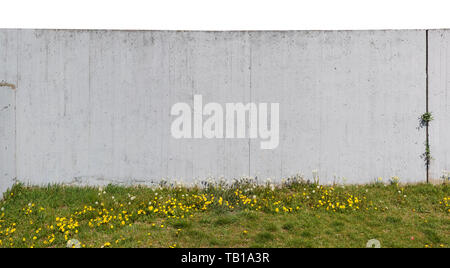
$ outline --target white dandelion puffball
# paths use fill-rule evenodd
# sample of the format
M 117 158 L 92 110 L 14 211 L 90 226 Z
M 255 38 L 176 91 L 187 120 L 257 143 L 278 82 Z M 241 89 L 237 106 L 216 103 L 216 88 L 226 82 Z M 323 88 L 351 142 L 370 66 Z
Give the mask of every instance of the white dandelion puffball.
M 81 244 L 78 240 L 74 239 L 72 239 L 68 241 L 67 244 L 67 248 L 81 248 Z
M 366 245 L 366 248 L 381 248 L 381 244 L 379 240 L 375 239 L 372 239 L 368 240 L 368 241 Z

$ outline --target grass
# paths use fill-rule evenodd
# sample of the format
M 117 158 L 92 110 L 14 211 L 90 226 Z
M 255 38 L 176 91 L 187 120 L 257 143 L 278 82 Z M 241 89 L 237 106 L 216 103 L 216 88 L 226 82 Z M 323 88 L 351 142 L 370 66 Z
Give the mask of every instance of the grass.
M 226 186 L 218 185 L 201 188 L 163 187 L 154 188 L 109 186 L 103 189 L 99 188 L 59 186 L 37 187 L 28 187 L 16 185 L 4 195 L 4 199 L 0 201 L 0 247 L 66 247 L 68 240 L 75 239 L 80 241 L 82 247 L 364 247 L 369 239 L 378 239 L 383 247 L 450 247 L 449 186 L 424 184 L 400 186 L 396 183 L 389 185 L 379 183 L 361 186 L 323 186 L 299 182 L 291 182 L 279 187 L 268 185 L 259 186 L 246 182 Z

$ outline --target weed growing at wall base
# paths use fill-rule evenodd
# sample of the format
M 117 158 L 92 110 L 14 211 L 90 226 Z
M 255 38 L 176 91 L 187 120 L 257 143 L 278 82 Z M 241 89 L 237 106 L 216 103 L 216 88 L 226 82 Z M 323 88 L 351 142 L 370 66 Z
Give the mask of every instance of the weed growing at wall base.
M 57 186 L 41 187 L 28 187 L 16 185 L 4 195 L 4 199 L 0 201 L 0 247 L 235 247 L 365 247 L 369 239 L 379 240 L 382 247 L 448 247 L 450 243 L 449 231 L 450 221 L 450 191 L 448 185 L 410 185 L 402 186 L 397 183 L 387 185 L 380 183 L 362 186 L 326 186 L 292 180 L 282 185 L 256 185 L 247 180 L 227 185 L 207 183 L 205 187 L 121 187 L 112 185 L 102 188 Z

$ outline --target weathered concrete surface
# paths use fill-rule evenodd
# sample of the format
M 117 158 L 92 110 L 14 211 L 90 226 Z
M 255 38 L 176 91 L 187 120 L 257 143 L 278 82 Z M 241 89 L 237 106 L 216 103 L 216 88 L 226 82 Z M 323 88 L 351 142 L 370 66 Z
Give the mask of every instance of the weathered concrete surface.
M 277 150 L 261 151 L 252 141 L 251 156 L 251 173 L 261 172 L 262 176 L 284 177 L 300 172 L 311 178 L 311 170 L 317 170 L 321 182 L 344 181 L 348 183 L 368 183 L 380 176 L 386 179 L 397 175 L 404 181 L 423 181 L 427 176 L 420 156 L 424 151 L 425 132 L 417 129 L 417 117 L 425 111 L 425 31 L 336 31 L 331 32 L 294 32 L 288 33 L 254 34 L 252 40 L 252 101 L 270 101 L 280 102 L 281 145 Z
M 12 64 L 1 64 L 0 80 L 17 78 L 16 102 L 17 180 L 33 184 L 54 182 L 90 184 L 119 183 L 149 183 L 164 177 L 189 182 L 209 176 L 231 178 L 247 175 L 277 179 L 302 172 L 310 179 L 312 170 L 317 170 L 322 182 L 332 182 L 336 176 L 348 183 L 367 183 L 378 177 L 399 176 L 404 181 L 424 181 L 426 177 L 423 161 L 420 157 L 424 150 L 425 132 L 417 129 L 419 116 L 425 109 L 425 31 L 369 31 L 211 32 L 125 31 L 0 30 L 0 44 L 10 43 L 9 35 L 15 36 L 16 50 L 8 50 L 8 57 L 17 58 L 19 62 Z M 280 102 L 280 144 L 275 150 L 260 150 L 260 140 L 238 139 L 173 139 L 170 133 L 170 107 L 178 102 L 192 103 L 194 94 L 202 94 L 205 102 Z M 1 117 L 1 125 L 14 126 Z M 10 164 L 2 164 L 2 168 L 11 169 Z
M 11 186 L 16 176 L 15 147 L 15 88 L 17 84 L 17 32 L 12 30 L 2 30 L 0 33 L 0 199 L 2 194 L 7 188 Z
M 20 31 L 20 46 L 18 54 L 27 62 L 20 68 L 21 88 L 17 91 L 18 143 L 18 178 L 33 184 L 52 182 L 101 184 L 110 182 L 123 183 L 146 183 L 168 177 L 190 182 L 194 177 L 203 179 L 208 175 L 230 177 L 248 174 L 248 140 L 174 140 L 170 133 L 170 106 L 177 102 L 192 102 L 192 96 L 197 92 L 214 101 L 249 101 L 248 35 L 241 33 L 222 34 L 158 32 L 60 31 Z
M 450 30 L 434 30 L 429 32 L 429 109 L 435 119 L 430 124 L 429 132 L 430 148 L 432 158 L 430 168 L 430 179 L 435 180 L 440 180 L 444 176 L 450 176 L 450 65 Z

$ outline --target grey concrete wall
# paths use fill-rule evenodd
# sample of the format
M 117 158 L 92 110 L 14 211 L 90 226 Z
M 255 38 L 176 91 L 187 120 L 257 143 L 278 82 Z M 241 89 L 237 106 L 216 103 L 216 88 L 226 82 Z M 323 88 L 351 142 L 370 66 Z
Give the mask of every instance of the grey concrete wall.
M 282 141 L 278 150 L 268 151 L 261 151 L 252 145 L 251 172 L 261 172 L 262 176 L 287 176 L 299 171 L 311 178 L 311 170 L 317 170 L 322 182 L 331 182 L 335 176 L 348 183 L 364 183 L 371 182 L 379 176 L 385 179 L 395 176 L 401 177 L 403 181 L 419 181 L 427 178 L 420 155 L 423 151 L 424 131 L 417 130 L 417 116 L 423 113 L 425 105 L 425 33 L 421 31 L 377 31 L 343 32 L 297 32 L 289 35 L 281 34 L 258 34 L 253 38 L 252 99 L 259 101 L 275 100 L 280 102 L 282 133 Z
M 0 146 L 15 144 L 16 151 L 2 150 L 0 187 L 8 187 L 13 178 L 30 184 L 59 183 L 75 184 L 136 183 L 146 184 L 165 178 L 189 182 L 211 176 L 229 179 L 248 175 L 275 180 L 300 173 L 311 179 L 313 169 L 318 171 L 321 182 L 367 183 L 378 177 L 398 176 L 405 182 L 426 181 L 426 169 L 420 156 L 424 151 L 425 131 L 418 128 L 418 118 L 425 110 L 426 53 L 425 31 L 300 31 L 278 32 L 192 32 L 146 31 L 0 30 L 0 80 L 13 81 L 17 86 L 15 92 L 0 87 L 1 103 L 16 103 L 16 115 L 11 115 L 13 109 L 0 113 L 1 133 Z M 202 94 L 205 102 L 280 102 L 280 144 L 275 150 L 260 150 L 260 140 L 240 139 L 173 139 L 170 133 L 170 107 L 177 102 L 193 103 L 193 94 Z
M 429 109 L 435 119 L 430 123 L 429 132 L 431 154 L 432 158 L 430 168 L 430 179 L 437 180 L 450 176 L 450 65 L 450 30 L 436 30 L 429 32 Z
M 0 30 L 0 196 L 6 189 L 12 185 L 14 180 L 16 177 L 15 132 L 15 98 L 16 90 L 15 90 L 18 78 L 17 73 L 17 32 L 12 30 Z

